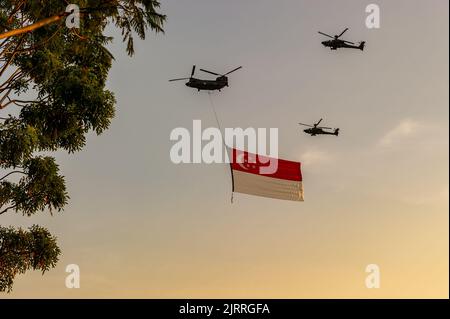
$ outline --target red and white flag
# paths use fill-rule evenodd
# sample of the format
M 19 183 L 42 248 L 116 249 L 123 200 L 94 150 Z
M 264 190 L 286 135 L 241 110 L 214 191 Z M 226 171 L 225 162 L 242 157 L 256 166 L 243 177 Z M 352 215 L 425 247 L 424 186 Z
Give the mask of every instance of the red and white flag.
M 278 199 L 297 201 L 303 201 L 303 191 L 301 167 L 301 163 L 268 157 L 233 149 L 233 154 L 231 166 L 233 179 L 233 191 L 235 192 Z

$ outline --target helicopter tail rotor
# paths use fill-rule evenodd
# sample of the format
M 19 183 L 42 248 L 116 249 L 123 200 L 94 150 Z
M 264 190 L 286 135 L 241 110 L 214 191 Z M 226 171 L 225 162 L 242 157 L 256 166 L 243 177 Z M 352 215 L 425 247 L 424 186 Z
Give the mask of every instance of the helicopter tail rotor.
M 364 49 L 365 45 L 365 41 L 361 41 L 363 42 L 360 42 L 359 48 L 362 52 Z

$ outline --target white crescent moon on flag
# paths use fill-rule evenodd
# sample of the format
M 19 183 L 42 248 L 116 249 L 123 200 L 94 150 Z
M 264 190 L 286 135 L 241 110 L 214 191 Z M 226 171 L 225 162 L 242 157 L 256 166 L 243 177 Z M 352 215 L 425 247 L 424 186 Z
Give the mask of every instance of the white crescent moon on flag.
M 247 170 L 251 169 L 252 168 L 256 168 L 257 166 L 256 162 L 251 164 L 249 161 L 250 161 L 250 157 L 247 162 L 246 160 L 245 162 L 245 154 L 243 153 L 241 154 L 240 154 L 236 157 L 237 163 L 242 169 Z

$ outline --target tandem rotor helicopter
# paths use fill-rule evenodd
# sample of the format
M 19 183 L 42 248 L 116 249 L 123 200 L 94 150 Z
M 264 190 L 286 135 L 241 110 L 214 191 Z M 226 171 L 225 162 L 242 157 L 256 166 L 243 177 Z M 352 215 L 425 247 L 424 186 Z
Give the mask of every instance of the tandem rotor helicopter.
M 359 45 L 355 45 L 355 43 L 349 41 L 338 39 L 349 29 L 347 28 L 338 35 L 332 36 L 324 33 L 320 31 L 318 33 L 333 39 L 334 40 L 330 40 L 324 41 L 321 43 L 326 47 L 330 47 L 331 50 L 336 50 L 339 48 L 346 48 L 359 49 L 363 52 L 365 45 L 365 41 L 360 42 Z
M 220 74 L 206 70 L 200 69 L 202 71 L 217 76 L 216 80 L 205 80 L 194 78 L 195 71 L 197 66 L 194 65 L 192 69 L 191 76 L 188 78 L 181 78 L 169 80 L 169 82 L 184 80 L 189 80 L 185 84 L 186 86 L 197 89 L 199 91 L 203 90 L 210 91 L 218 90 L 219 92 L 225 87 L 229 87 L 227 74 L 228 75 L 242 68 L 241 66 L 230 71 L 224 74 Z
M 311 136 L 322 135 L 333 135 L 338 136 L 339 134 L 339 128 L 334 129 L 334 132 L 329 132 L 325 130 L 333 130 L 332 128 L 328 127 L 318 126 L 322 121 L 324 119 L 320 119 L 318 122 L 312 125 L 311 125 L 300 123 L 297 124 L 305 126 L 310 127 L 310 128 L 304 130 L 304 132 L 311 135 Z

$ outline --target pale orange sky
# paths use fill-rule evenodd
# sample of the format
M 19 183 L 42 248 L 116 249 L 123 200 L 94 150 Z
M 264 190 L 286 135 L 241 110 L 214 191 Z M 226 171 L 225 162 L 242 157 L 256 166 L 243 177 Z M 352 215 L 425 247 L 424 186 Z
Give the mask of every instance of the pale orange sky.
M 43 276 L 36 271 L 17 277 L 13 292 L 5 297 L 45 298 L 49 297 L 74 298 L 361 298 L 448 298 L 449 243 L 448 118 L 448 0 L 349 1 L 192 0 L 187 3 L 174 0 L 164 0 L 161 8 L 168 16 L 165 36 L 152 36 L 137 45 L 137 55 L 130 60 L 117 40 L 111 48 L 116 58 L 108 84 L 118 99 L 117 115 L 109 131 L 100 137 L 90 136 L 86 149 L 74 155 L 57 154 L 72 199 L 65 211 L 52 217 L 45 212 L 29 218 L 12 214 L 2 217 L 2 223 L 26 226 L 36 223 L 46 226 L 57 236 L 63 253 L 57 267 Z M 181 84 L 168 84 L 167 79 L 188 74 L 193 64 L 220 72 L 242 65 L 243 69 L 230 77 L 230 87 L 213 96 L 222 125 L 228 127 L 279 127 L 280 157 L 303 162 L 305 203 L 287 202 L 236 194 L 234 204 L 230 204 L 230 185 L 228 165 L 174 165 L 169 161 L 170 131 L 179 126 L 191 128 L 193 119 L 201 119 L 205 125 L 216 125 L 206 94 L 199 94 Z M 345 39 L 367 42 L 365 51 L 331 51 L 321 46 L 323 39 L 316 31 L 334 34 L 349 26 Z M 312 138 L 303 134 L 296 122 L 313 122 L 322 117 L 330 124 L 341 128 L 341 136 Z M 381 7 L 381 29 L 371 31 L 365 27 L 365 5 L 376 2 Z M 65 266 L 74 263 L 81 267 L 81 289 L 65 288 Z M 365 288 L 365 267 L 369 264 L 380 265 L 381 289 Z

